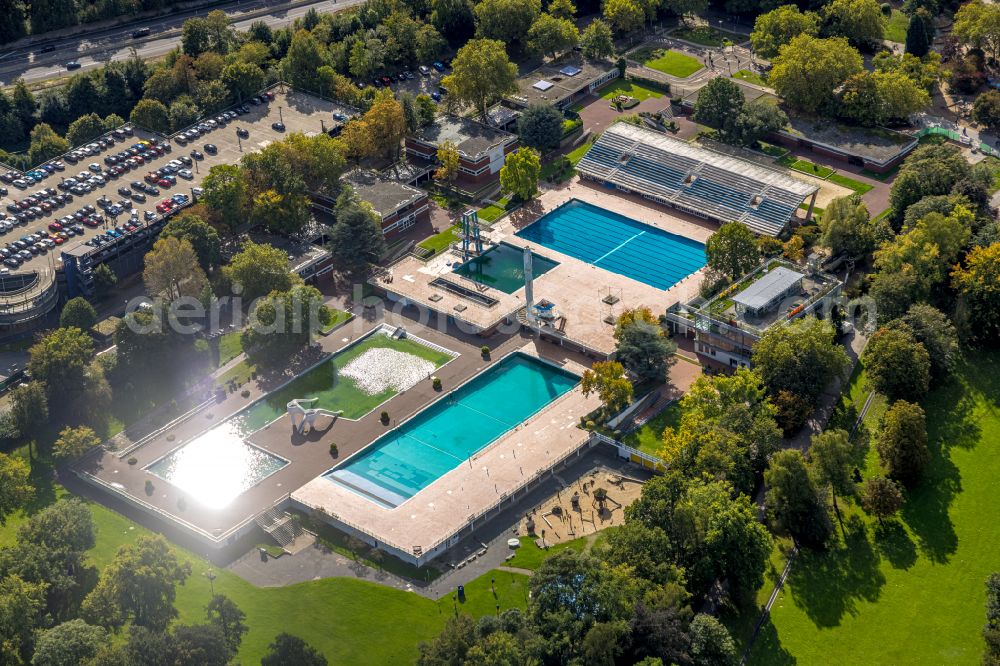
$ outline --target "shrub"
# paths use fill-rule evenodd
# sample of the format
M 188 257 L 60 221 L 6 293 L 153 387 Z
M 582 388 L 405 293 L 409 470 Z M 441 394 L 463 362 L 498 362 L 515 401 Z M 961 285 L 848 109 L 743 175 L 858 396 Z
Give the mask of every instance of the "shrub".
M 337 444 L 335 443 L 331 443 L 329 447 L 329 451 L 331 456 L 333 457 L 337 457 L 339 453 Z
M 128 464 L 133 466 L 137 464 L 137 458 L 134 457 L 130 457 L 127 462 Z
M 483 356 L 487 356 L 490 354 L 491 350 L 489 346 L 484 344 L 481 348 L 481 352 Z
M 152 495 L 154 489 L 154 485 L 151 480 L 147 479 L 145 482 L 145 491 L 147 495 Z
M 380 419 L 383 424 L 387 424 L 388 423 L 390 419 L 389 414 L 387 411 L 382 411 L 380 415 Z
M 249 398 L 250 396 L 250 391 L 247 389 L 243 389 L 245 390 L 241 391 L 241 396 L 244 398 Z
M 436 391 L 440 391 L 442 387 L 442 382 L 440 378 L 438 377 L 434 377 L 432 381 L 432 385 L 434 390 Z

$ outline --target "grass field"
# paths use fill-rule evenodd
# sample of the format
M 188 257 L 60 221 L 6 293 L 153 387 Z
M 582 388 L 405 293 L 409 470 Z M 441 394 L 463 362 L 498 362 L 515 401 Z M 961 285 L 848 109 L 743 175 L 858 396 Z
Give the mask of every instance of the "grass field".
M 905 13 L 897 9 L 893 9 L 884 31 L 884 38 L 887 40 L 900 43 L 905 43 L 909 19 Z
M 495 221 L 505 213 L 510 203 L 510 196 L 505 196 L 496 201 L 498 205 L 492 204 L 483 208 L 478 211 L 478 218 L 485 222 L 491 223 Z
M 797 171 L 820 178 L 826 178 L 835 172 L 833 169 L 820 165 L 815 164 L 807 160 L 797 158 L 796 156 L 789 154 L 777 160 L 778 164 Z
M 657 48 L 645 47 L 632 52 L 631 57 L 645 66 L 672 76 L 684 79 L 705 67 L 698 59 L 677 51 Z
M 243 352 L 241 341 L 242 331 L 232 331 L 222 335 L 218 339 L 218 366 L 221 367 Z
M 748 82 L 749 83 L 760 86 L 767 86 L 766 80 L 759 75 L 749 70 L 739 70 L 733 74 L 733 78 Z
M 329 322 L 318 331 L 323 335 L 326 335 L 350 319 L 352 315 L 348 312 L 333 308 L 328 308 L 331 318 Z
M 433 254 L 437 254 L 446 249 L 454 242 L 459 239 L 460 226 L 454 225 L 418 243 L 418 247 L 433 252 Z
M 662 97 L 663 93 L 642 86 L 632 81 L 625 81 L 618 79 L 612 84 L 600 90 L 602 99 L 611 99 L 619 95 L 627 95 L 641 101 L 648 99 Z
M 1000 503 L 996 502 L 995 481 L 1000 472 L 1000 353 L 980 353 L 961 367 L 951 382 L 935 389 L 925 401 L 932 459 L 928 476 L 919 487 L 909 492 L 901 516 L 881 527 L 849 502 L 843 502 L 847 535 L 825 552 L 803 554 L 793 567 L 787 584 L 771 612 L 771 622 L 754 648 L 752 664 L 977 664 L 981 659 L 986 576 L 1000 568 Z M 845 399 L 857 403 L 864 400 L 863 371 L 855 373 Z M 878 467 L 873 448 L 859 450 L 866 477 Z M 866 424 L 878 421 L 870 415 Z
M 547 549 L 538 548 L 533 537 L 523 536 L 519 538 L 521 545 L 516 552 L 514 558 L 505 563 L 508 566 L 536 571 L 548 557 L 565 550 L 573 550 L 581 552 L 587 549 L 591 537 L 582 537 L 569 541 L 549 546 Z
M 675 403 L 665 409 L 641 427 L 622 438 L 622 443 L 651 455 L 657 455 L 659 450 L 662 446 L 662 434 L 667 427 L 674 427 L 678 425 L 680 420 L 680 406 Z
M 418 642 L 434 637 L 454 609 L 450 596 L 435 602 L 415 594 L 363 580 L 343 578 L 323 579 L 280 588 L 257 588 L 225 569 L 220 570 L 190 551 L 173 547 L 178 556 L 191 563 L 192 575 L 184 585 L 178 587 L 176 605 L 181 623 L 204 623 L 204 608 L 211 596 L 211 584 L 204 574 L 210 570 L 215 571 L 214 591 L 228 596 L 246 613 L 249 630 L 243 641 L 238 657 L 239 664 L 257 664 L 275 635 L 283 631 L 299 636 L 324 653 L 332 664 L 378 665 L 411 663 L 416 659 Z M 466 601 L 457 605 L 458 611 L 477 616 L 496 613 L 496 603 L 504 610 L 512 607 L 525 608 L 527 593 L 527 577 L 495 570 L 465 585 Z M 133 542 L 148 531 L 98 504 L 89 503 L 97 529 L 97 543 L 89 553 L 90 563 L 100 569 L 107 564 L 122 545 Z M 17 525 L 24 519 L 20 514 L 11 517 L 0 530 L 0 545 L 11 545 Z M 491 591 L 490 575 L 496 578 L 496 599 Z
M 859 194 L 864 194 L 873 189 L 872 185 L 858 181 L 838 173 L 833 173 L 828 177 L 828 181 L 848 188 Z

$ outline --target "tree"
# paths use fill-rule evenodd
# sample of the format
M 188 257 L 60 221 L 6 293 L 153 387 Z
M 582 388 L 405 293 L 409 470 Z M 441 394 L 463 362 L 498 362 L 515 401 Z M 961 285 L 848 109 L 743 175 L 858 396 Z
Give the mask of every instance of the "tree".
M 986 247 L 975 247 L 966 255 L 964 267 L 956 266 L 951 275 L 954 288 L 958 291 L 968 319 L 968 329 L 970 337 L 989 345 L 995 345 L 1000 338 L 1000 243 L 994 243 Z
M 831 35 L 847 38 L 857 48 L 871 48 L 882 42 L 886 21 L 877 0 L 833 0 L 824 6 L 823 13 L 826 24 L 825 29 Z
M 176 664 L 199 664 L 199 666 L 225 666 L 229 664 L 234 654 L 227 644 L 218 626 L 208 624 L 188 626 L 182 625 L 173 629 L 170 641 Z
M 642 27 L 645 21 L 645 13 L 642 7 L 634 0 L 606 0 L 603 5 L 602 16 L 607 23 L 619 34 L 628 34 Z
M 249 629 L 244 622 L 246 615 L 231 599 L 221 594 L 215 594 L 205 609 L 210 624 L 218 628 L 227 646 L 232 654 L 237 654 L 243 636 Z
M 563 114 L 550 104 L 534 104 L 524 111 L 518 120 L 518 130 L 522 144 L 542 151 L 554 148 L 558 146 L 562 137 Z
M 385 250 L 385 242 L 379 217 L 369 206 L 355 201 L 346 200 L 337 202 L 337 220 L 330 235 L 331 254 L 336 262 L 348 273 L 358 273 L 368 268 L 371 264 L 376 263 Z
M 103 297 L 107 295 L 110 290 L 114 288 L 118 280 L 117 276 L 111 268 L 105 263 L 101 263 L 94 271 L 94 278 L 95 290 L 98 297 Z
M 266 75 L 257 64 L 238 61 L 225 66 L 221 73 L 220 80 L 228 91 L 232 100 L 240 102 L 251 97 L 265 86 L 267 79 Z
M 842 496 L 854 495 L 855 487 L 852 476 L 854 451 L 847 431 L 836 429 L 813 435 L 809 451 L 813 472 L 818 483 L 830 487 L 834 510 L 843 530 L 843 522 L 837 502 L 838 493 Z
M 13 424 L 22 438 L 27 438 L 37 429 L 43 428 L 49 417 L 48 401 L 44 385 L 36 380 L 17 386 L 10 394 L 11 404 L 10 413 Z
M 283 361 L 301 351 L 310 341 L 313 334 L 330 322 L 330 312 L 323 304 L 325 298 L 316 288 L 297 283 L 288 292 L 273 292 L 255 302 L 251 315 L 251 325 L 244 330 L 241 336 L 241 346 L 254 363 L 274 365 L 276 361 Z
M 700 91 L 692 114 L 692 119 L 699 123 L 707 125 L 718 130 L 722 136 L 728 137 L 736 119 L 743 110 L 745 100 L 741 88 L 729 78 L 719 77 L 710 80 Z
M 765 500 L 769 517 L 778 528 L 786 531 L 798 540 L 811 547 L 821 547 L 829 539 L 831 529 L 828 516 L 811 477 L 801 452 L 795 449 L 785 449 L 773 455 L 764 476 L 767 489 Z
M 897 224 L 901 221 L 908 207 L 926 196 L 949 194 L 955 184 L 969 176 L 970 166 L 957 147 L 944 144 L 920 146 L 909 155 L 903 163 L 890 191 L 890 201 L 893 218 Z
M 552 0 L 548 4 L 548 12 L 552 15 L 558 18 L 568 19 L 572 20 L 576 15 L 577 9 L 572 0 Z
M 176 585 L 183 583 L 192 572 L 189 562 L 180 562 L 166 540 L 160 535 L 138 536 L 134 543 L 121 546 L 113 559 L 102 571 L 96 586 L 84 599 L 82 610 L 85 617 L 107 628 L 121 627 L 129 619 L 135 625 L 162 631 L 178 614 L 173 605 L 176 595 Z
M 462 664 L 469 650 L 475 642 L 475 623 L 470 616 L 463 614 L 457 614 L 446 619 L 443 629 L 431 642 L 421 642 L 418 646 L 420 654 L 417 661 L 418 666 L 439 666 L 445 664 Z
M 961 358 L 961 354 L 956 328 L 944 313 L 932 306 L 924 303 L 916 303 L 899 319 L 891 321 L 887 326 L 904 330 L 918 342 L 924 346 L 929 354 L 931 377 L 940 380 L 956 367 Z
M 919 405 L 900 400 L 891 405 L 883 417 L 876 444 L 876 449 L 887 476 L 911 488 L 919 480 L 930 461 L 930 454 L 927 444 L 926 421 L 924 412 Z
M 818 35 L 819 29 L 820 17 L 813 12 L 801 12 L 796 5 L 788 4 L 759 15 L 756 19 L 750 36 L 752 48 L 756 53 L 765 58 L 772 58 L 778 55 L 781 47 L 787 44 L 799 35 L 803 34 L 814 37 Z
M 730 222 L 723 225 L 711 235 L 706 243 L 706 256 L 709 267 L 722 273 L 734 281 L 754 270 L 760 264 L 761 258 L 754 234 L 741 222 Z
M 369 132 L 377 154 L 384 157 L 398 157 L 400 144 L 406 134 L 406 123 L 402 107 L 395 98 L 391 90 L 383 90 L 376 94 L 376 98 L 370 109 L 365 114 L 363 120 Z
M 475 18 L 470 0 L 434 0 L 430 21 L 451 45 L 465 44 L 472 36 L 475 29 Z
M 547 13 L 543 13 L 534 21 L 528 32 L 528 44 L 531 49 L 544 55 L 550 54 L 554 57 L 561 52 L 576 46 L 580 38 L 580 34 L 572 20 L 565 18 L 559 18 Z
M 171 103 L 168 111 L 170 126 L 175 131 L 185 128 L 194 123 L 201 116 L 201 111 L 191 98 L 186 94 L 180 96 Z
M 614 52 L 614 43 L 611 29 L 607 23 L 600 19 L 595 19 L 585 28 L 580 38 L 580 44 L 583 53 L 587 58 L 598 59 L 609 58 Z
M 11 99 L 14 112 L 25 128 L 32 126 L 34 123 L 34 117 L 39 107 L 37 100 L 23 78 L 19 78 L 15 81 Z
M 365 158 L 370 156 L 374 153 L 375 147 L 370 130 L 365 122 L 361 120 L 351 120 L 345 124 L 341 132 L 340 138 L 346 149 L 346 155 L 355 159 L 356 164 L 360 165 L 360 161 Z
M 212 212 L 226 227 L 235 228 L 246 221 L 250 201 L 250 197 L 247 184 L 243 170 L 239 167 L 234 165 L 220 164 L 212 167 L 203 182 L 204 192 L 201 199 Z
M 238 285 L 245 301 L 249 301 L 274 291 L 288 291 L 297 281 L 289 271 L 287 255 L 279 249 L 267 244 L 247 241 L 222 270 L 225 277 L 234 288 Z
M 35 647 L 34 655 L 31 662 L 32 666 L 78 666 L 96 655 L 100 647 L 107 639 L 107 632 L 101 627 L 90 625 L 80 619 L 73 619 L 40 632 Z
M 313 91 L 318 91 L 318 79 L 317 70 L 328 62 L 324 50 L 311 33 L 300 28 L 294 33 L 286 56 L 281 63 L 288 81 L 294 86 Z
M 863 72 L 862 57 L 843 37 L 821 39 L 802 33 L 780 49 L 779 55 L 774 59 L 769 81 L 790 106 L 807 112 L 814 113 L 833 99 L 833 91 L 851 76 Z
M 0 625 L 0 663 L 9 664 L 24 664 L 30 660 L 33 646 L 33 632 L 41 621 L 41 614 L 44 608 L 44 582 L 30 583 L 15 575 L 8 574 L 0 580 L 0 608 L 3 612 L 4 620 Z
M 615 361 L 596 362 L 592 367 L 584 372 L 581 382 L 581 387 L 585 396 L 596 393 L 609 414 L 617 413 L 632 401 L 633 387 L 631 383 L 625 376 L 622 364 Z
M 454 143 L 450 140 L 446 140 L 439 145 L 436 155 L 440 166 L 434 171 L 434 178 L 449 185 L 454 181 L 459 172 L 460 156 Z
M 30 500 L 34 493 L 34 487 L 29 483 L 30 468 L 24 460 L 4 454 L 0 454 L 0 525 L 4 525 L 8 516 L 15 511 L 20 509 Z
M 930 103 L 930 95 L 919 83 L 901 71 L 876 71 L 870 75 L 875 87 L 880 117 L 883 121 L 897 121 L 906 120 L 909 116 L 926 108 Z
M 767 136 L 784 128 L 788 123 L 788 117 L 780 107 L 772 101 L 761 97 L 745 104 L 742 110 L 723 139 L 742 146 L 751 146 Z
M 39 164 L 61 155 L 69 150 L 69 143 L 61 137 L 47 123 L 37 123 L 30 132 L 30 143 L 28 151 L 29 163 L 33 165 Z
M 842 376 L 849 362 L 843 348 L 834 342 L 835 332 L 831 323 L 810 316 L 798 319 L 785 326 L 769 328 L 753 348 L 753 364 L 760 374 L 770 395 L 777 396 L 782 390 L 798 396 L 807 403 L 813 405 L 833 378 Z M 778 421 L 787 432 L 792 432 L 802 426 L 802 421 L 789 418 L 789 414 L 781 414 Z
M 19 2 L 15 2 L 12 0 L 6 0 L 0 4 L 0 15 L 6 16 L 6 20 L 0 23 L 0 44 L 4 44 L 12 42 L 22 37 L 26 34 L 26 16 L 24 6 Z
M 905 39 L 905 52 L 921 59 L 930 52 L 934 36 L 934 29 L 931 15 L 925 10 L 921 9 L 910 16 Z
M 506 43 L 515 43 L 524 39 L 532 25 L 541 14 L 541 0 L 482 0 L 473 8 L 477 23 L 476 37 L 483 39 L 497 40 Z
M 62 461 L 70 461 L 78 458 L 102 442 L 91 427 L 84 426 L 78 427 L 67 427 L 62 430 L 53 445 L 53 454 L 56 459 Z
M 149 293 L 154 296 L 161 296 L 169 301 L 187 297 L 199 297 L 207 283 L 207 278 L 199 265 L 198 256 L 189 241 L 172 236 L 159 238 L 146 255 L 144 261 L 143 281 Z
M 129 117 L 131 122 L 140 127 L 148 130 L 165 134 L 169 133 L 170 129 L 170 121 L 168 109 L 162 102 L 154 99 L 141 99 L 132 110 Z
M 185 213 L 170 219 L 161 232 L 160 238 L 170 237 L 186 241 L 191 245 L 197 257 L 199 265 L 203 271 L 209 271 L 220 263 L 221 241 L 217 231 L 201 219 L 198 215 Z
M 447 49 L 448 45 L 447 41 L 433 25 L 421 24 L 416 33 L 415 55 L 418 60 L 426 62 L 435 60 L 441 56 Z
M 961 6 L 954 16 L 953 35 L 969 46 L 983 50 L 994 60 L 1000 57 L 1000 7 L 985 3 L 980 0 L 974 0 Z
M 692 663 L 696 666 L 735 666 L 739 660 L 735 645 L 728 629 L 714 617 L 700 612 L 693 620 L 690 627 Z
M 60 327 L 66 328 L 75 327 L 84 330 L 90 329 L 97 321 L 97 315 L 96 311 L 86 298 L 76 297 L 66 302 L 60 315 Z
M 48 333 L 29 349 L 30 360 L 27 367 L 34 380 L 41 382 L 45 387 L 51 405 L 56 400 L 65 405 L 68 397 L 81 394 L 85 389 L 85 377 L 88 365 L 93 353 L 93 339 L 78 328 L 59 328 Z
M 458 101 L 470 104 L 477 110 L 480 116 L 485 117 L 487 109 L 492 102 L 506 95 L 516 92 L 517 67 L 508 59 L 505 46 L 502 41 L 487 39 L 471 40 L 459 49 L 452 63 L 452 73 L 442 79 L 442 84 Z
M 865 511 L 875 516 L 880 525 L 884 525 L 884 520 L 896 514 L 901 508 L 903 504 L 903 495 L 898 485 L 890 479 L 883 477 L 873 477 L 867 480 L 861 492 L 861 503 Z
M 528 147 L 522 147 L 516 152 L 507 156 L 504 165 L 500 171 L 500 183 L 504 190 L 510 192 L 518 199 L 524 201 L 530 200 L 536 194 L 541 170 L 541 166 L 539 153 Z
M 996 666 L 1000 661 L 1000 573 L 995 572 L 989 576 L 986 582 L 986 612 L 987 622 L 983 629 L 983 634 L 987 645 L 983 660 L 984 666 Z
M 909 331 L 882 327 L 872 336 L 863 353 L 862 358 L 869 384 L 875 390 L 887 396 L 888 400 L 917 400 L 924 396 L 929 388 L 930 372 L 930 357 L 923 344 L 917 341 Z
M 261 660 L 261 666 L 285 666 L 292 664 L 299 666 L 326 666 L 328 663 L 326 658 L 314 648 L 298 637 L 285 633 L 279 633 L 268 647 L 268 651 Z
M 664 381 L 669 357 L 676 351 L 676 344 L 665 336 L 661 326 L 644 321 L 634 321 L 627 324 L 618 326 L 615 331 L 616 347 L 615 357 L 618 362 L 636 376 L 644 380 Z
M 874 227 L 870 221 L 869 210 L 858 195 L 850 195 L 832 200 L 826 207 L 820 221 L 821 234 L 820 243 L 829 248 L 834 256 L 842 254 L 853 260 L 861 259 L 875 249 L 875 238 Z
M 994 90 L 990 90 L 976 97 L 973 109 L 973 118 L 980 123 L 995 131 L 1000 127 L 1000 91 Z
M 107 132 L 106 124 L 97 113 L 89 113 L 78 118 L 69 125 L 66 134 L 66 140 L 74 147 L 87 143 Z

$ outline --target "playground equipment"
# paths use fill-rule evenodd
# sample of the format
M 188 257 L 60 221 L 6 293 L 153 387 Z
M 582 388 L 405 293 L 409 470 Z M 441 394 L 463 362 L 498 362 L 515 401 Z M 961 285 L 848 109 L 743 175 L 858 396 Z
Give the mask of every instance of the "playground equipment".
M 335 412 L 322 409 L 318 409 L 303 407 L 310 405 L 318 400 L 318 398 L 300 399 L 293 400 L 287 403 L 286 408 L 291 420 L 293 428 L 298 434 L 302 434 L 307 423 L 311 430 L 315 430 L 315 420 L 317 416 L 328 416 L 335 421 L 343 412 L 341 409 Z M 298 425 L 295 424 L 298 418 Z

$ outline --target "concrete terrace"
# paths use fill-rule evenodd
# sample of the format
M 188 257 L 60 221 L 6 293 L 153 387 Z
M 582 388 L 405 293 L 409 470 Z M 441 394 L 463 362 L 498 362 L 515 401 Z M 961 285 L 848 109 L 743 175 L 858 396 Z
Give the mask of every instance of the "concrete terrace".
M 542 473 L 556 462 L 583 446 L 590 434 L 578 427 L 580 418 L 600 405 L 596 396 L 584 397 L 578 386 L 554 401 L 544 409 L 473 456 L 467 464 L 461 464 L 396 508 L 386 508 L 338 484 L 319 476 L 292 493 L 291 499 L 298 504 L 325 513 L 348 526 L 360 526 L 363 532 L 404 553 L 429 553 L 473 519 L 505 499 L 512 499 L 516 491 Z M 530 341 L 519 350 L 537 357 L 556 362 L 569 371 L 580 374 L 589 366 L 583 359 L 564 354 L 553 359 L 549 344 Z
M 695 272 L 665 291 L 544 247 L 530 245 L 535 253 L 559 262 L 558 266 L 534 280 L 534 300 L 547 299 L 555 303 L 560 314 L 567 318 L 563 333 L 567 339 L 601 355 L 607 355 L 614 351 L 613 327 L 603 320 L 611 313 L 618 314 L 625 308 L 645 305 L 661 313 L 677 302 L 686 302 L 697 296 L 702 271 Z M 482 293 L 499 301 L 492 308 L 430 285 L 437 277 L 447 277 L 451 281 L 467 287 L 473 283 L 452 273 L 453 265 L 461 259 L 452 253 L 445 253 L 425 263 L 414 257 L 406 257 L 375 280 L 377 285 L 410 301 L 468 323 L 477 329 L 486 330 L 499 324 L 525 306 L 523 287 L 510 295 L 493 288 L 485 288 Z M 669 232 L 704 243 L 714 230 L 714 224 L 661 208 L 654 208 L 640 198 L 606 190 L 575 180 L 570 186 L 546 190 L 540 198 L 493 225 L 487 235 L 490 240 L 522 247 L 530 244 L 515 235 L 517 231 L 574 197 Z M 613 308 L 602 302 L 602 294 L 609 290 L 621 299 Z

